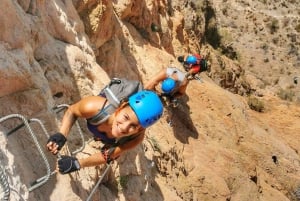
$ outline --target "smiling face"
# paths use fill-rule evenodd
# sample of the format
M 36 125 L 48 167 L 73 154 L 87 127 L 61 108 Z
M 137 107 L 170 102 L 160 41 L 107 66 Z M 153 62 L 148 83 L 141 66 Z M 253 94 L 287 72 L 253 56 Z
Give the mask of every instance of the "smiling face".
M 129 105 L 128 105 L 124 107 L 115 112 L 115 117 L 112 124 L 112 133 L 113 137 L 118 138 L 135 134 L 139 132 L 143 129 L 140 124 L 136 115 Z

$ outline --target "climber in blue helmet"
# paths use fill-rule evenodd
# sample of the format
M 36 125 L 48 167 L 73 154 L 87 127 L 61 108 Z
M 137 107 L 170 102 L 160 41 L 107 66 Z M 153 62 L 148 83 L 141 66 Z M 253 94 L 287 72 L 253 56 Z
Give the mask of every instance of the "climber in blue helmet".
M 197 64 L 197 57 L 193 55 L 188 55 L 186 58 L 185 62 L 188 64 L 194 65 Z
M 157 94 L 151 91 L 144 90 L 129 97 L 129 105 L 136 115 L 140 125 L 144 128 L 146 128 L 150 126 L 156 122 L 161 116 L 163 111 L 163 107 L 161 102 Z
M 186 78 L 187 77 L 191 76 L 192 79 L 196 74 L 200 74 L 202 72 L 208 71 L 209 69 L 207 60 L 202 56 L 200 54 L 194 53 L 196 54 L 190 54 L 186 56 L 182 55 L 177 57 L 177 60 L 183 64 L 184 69 L 189 73 L 186 74 Z
M 107 120 L 98 124 L 93 124 L 87 123 L 88 128 L 93 134 L 95 139 L 101 140 L 104 145 L 101 149 L 101 153 L 93 154 L 86 158 L 77 159 L 76 157 L 68 156 L 63 156 L 58 161 L 58 169 L 60 173 L 65 174 L 73 172 L 85 167 L 94 166 L 107 163 L 117 158 L 126 151 L 135 147 L 142 142 L 145 136 L 145 129 L 152 125 L 159 120 L 163 112 L 163 106 L 161 101 L 157 94 L 151 91 L 146 90 L 142 90 L 130 96 L 127 101 L 122 102 L 120 106 L 116 109 L 114 113 L 107 118 Z M 59 132 L 51 136 L 46 144 L 48 151 L 54 154 L 57 154 L 65 144 L 69 132 L 76 119 L 79 117 L 87 119 L 91 118 L 108 105 L 107 99 L 105 97 L 97 96 L 90 96 L 82 99 L 68 108 L 64 115 Z
M 187 85 L 189 84 L 189 80 L 186 77 L 186 73 L 182 71 L 175 67 L 168 67 L 163 69 L 162 69 L 153 77 L 145 84 L 144 88 L 150 90 L 155 90 L 157 93 L 166 98 L 167 105 L 171 104 L 169 105 L 176 107 L 178 104 L 178 99 L 186 94 Z M 159 89 L 159 83 L 161 87 Z
M 163 92 L 167 94 L 171 93 L 174 89 L 176 85 L 176 81 L 173 79 L 169 77 L 165 79 L 162 83 L 161 88 Z

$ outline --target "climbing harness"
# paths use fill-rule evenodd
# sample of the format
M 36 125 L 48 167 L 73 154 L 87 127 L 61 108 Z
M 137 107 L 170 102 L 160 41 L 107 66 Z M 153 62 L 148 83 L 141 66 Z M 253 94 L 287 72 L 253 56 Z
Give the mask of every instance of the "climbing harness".
M 93 195 L 98 187 L 102 181 L 104 177 L 107 173 L 109 169 L 111 166 L 111 164 L 109 163 L 106 168 L 102 175 L 100 177 L 96 184 L 93 188 L 91 192 L 86 201 L 90 201 Z
M 3 169 L 0 166 L 0 180 L 1 190 L 3 193 L 4 194 L 2 198 L 0 197 L 1 200 L 4 201 L 8 201 L 10 196 L 10 188 L 7 177 Z

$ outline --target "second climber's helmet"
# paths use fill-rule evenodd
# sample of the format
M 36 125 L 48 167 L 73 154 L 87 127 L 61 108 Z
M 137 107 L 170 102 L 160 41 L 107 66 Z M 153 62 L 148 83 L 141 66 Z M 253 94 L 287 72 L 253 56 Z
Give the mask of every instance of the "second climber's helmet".
M 159 120 L 159 119 L 162 115 L 163 111 L 163 105 L 160 99 L 157 94 L 151 91 L 146 90 L 142 90 L 134 94 L 129 97 L 129 104 L 135 113 L 139 121 L 139 122 L 143 128 L 146 128 L 152 125 Z
M 166 78 L 162 83 L 161 88 L 163 92 L 168 94 L 168 93 L 172 92 L 175 87 L 176 83 L 174 79 L 170 78 Z
M 197 64 L 197 58 L 195 56 L 191 55 L 187 56 L 185 63 L 186 62 L 187 64 L 191 64 L 192 65 Z

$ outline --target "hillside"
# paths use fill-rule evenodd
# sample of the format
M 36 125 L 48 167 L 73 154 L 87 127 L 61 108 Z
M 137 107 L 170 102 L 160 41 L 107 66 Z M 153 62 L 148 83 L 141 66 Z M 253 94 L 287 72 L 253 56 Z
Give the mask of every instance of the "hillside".
M 54 134 L 59 128 L 62 112 L 58 113 L 52 107 L 63 104 L 71 104 L 83 97 L 97 93 L 113 76 L 139 80 L 144 83 L 162 69 L 170 65 L 182 68 L 176 57 L 183 54 L 199 52 L 209 60 L 209 71 L 200 74 L 201 80 L 192 80 L 187 89 L 187 96 L 181 98 L 179 108 L 165 107 L 163 118 L 147 130 L 147 137 L 141 145 L 123 155 L 116 161 L 92 196 L 92 200 L 109 201 L 113 200 L 144 201 L 230 201 L 300 201 L 300 126 L 299 122 L 300 114 L 300 85 L 297 81 L 300 74 L 300 2 L 295 0 L 254 0 L 230 0 L 216 1 L 208 0 L 142 1 L 124 0 L 120 1 L 66 0 L 41 1 L 33 0 L 0 0 L 0 25 L 0 101 L 1 105 L 0 114 L 0 198 L 4 200 L 58 200 L 67 201 L 86 200 L 106 167 L 85 168 L 69 175 L 54 174 L 49 177 L 44 184 L 30 191 L 30 182 L 47 174 L 55 168 L 56 158 L 45 151 L 47 136 L 37 120 L 44 126 L 47 134 Z M 92 136 L 87 130 L 84 120 L 79 119 L 78 124 L 83 132 L 83 139 L 78 133 L 78 128 L 74 125 L 64 153 L 77 152 L 75 157 L 84 157 L 99 150 L 99 143 L 92 141 Z M 25 125 L 8 136 L 9 132 L 24 121 Z M 166 122 L 168 117 L 172 118 L 173 127 Z M 6 184 L 10 191 L 8 197 Z

